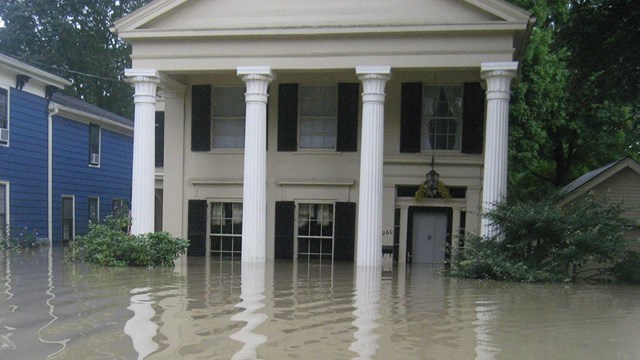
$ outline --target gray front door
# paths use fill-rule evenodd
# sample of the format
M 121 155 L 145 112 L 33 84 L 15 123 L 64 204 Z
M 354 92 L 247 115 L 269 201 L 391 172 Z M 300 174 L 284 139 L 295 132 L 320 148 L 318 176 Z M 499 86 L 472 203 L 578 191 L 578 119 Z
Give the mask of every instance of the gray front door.
M 445 260 L 446 232 L 447 232 L 447 216 L 445 213 L 433 212 L 417 212 L 413 214 L 412 253 L 412 262 L 416 263 L 443 264 Z

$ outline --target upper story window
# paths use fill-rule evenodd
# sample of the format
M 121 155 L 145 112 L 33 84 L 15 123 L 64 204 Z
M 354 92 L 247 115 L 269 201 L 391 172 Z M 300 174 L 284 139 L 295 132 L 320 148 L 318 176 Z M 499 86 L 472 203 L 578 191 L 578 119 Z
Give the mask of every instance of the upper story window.
M 8 187 L 8 183 L 0 183 L 0 240 L 4 240 L 8 229 L 8 216 L 9 204 Z
M 101 129 L 98 125 L 90 124 L 89 150 L 89 166 L 100 166 L 100 152 L 101 148 L 100 144 L 101 136 Z
M 426 85 L 423 90 L 423 94 L 422 135 L 421 133 L 422 150 L 460 150 L 462 130 L 462 103 L 463 91 L 462 86 L 440 86 Z
M 8 90 L 0 87 L 0 145 L 8 145 L 9 141 L 9 103 Z
M 212 127 L 211 147 L 214 149 L 243 149 L 245 137 L 245 114 L 246 110 L 245 95 L 245 86 L 239 87 L 213 87 L 212 92 Z
M 434 150 L 457 152 L 464 154 L 481 154 L 484 146 L 484 139 L 485 93 L 479 83 L 467 83 L 456 85 L 438 85 L 411 82 L 402 84 L 401 95 L 400 153 L 411 153 L 430 152 Z
M 317 86 L 301 85 L 299 92 L 299 149 L 336 149 L 337 107 L 337 86 Z

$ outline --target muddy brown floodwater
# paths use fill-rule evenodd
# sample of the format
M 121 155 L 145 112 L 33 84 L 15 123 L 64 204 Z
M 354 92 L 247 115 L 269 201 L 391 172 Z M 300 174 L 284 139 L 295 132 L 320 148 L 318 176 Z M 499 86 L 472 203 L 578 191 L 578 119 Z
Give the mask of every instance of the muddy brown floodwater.
M 260 265 L 210 258 L 190 258 L 179 261 L 174 269 L 109 268 L 64 262 L 61 249 L 53 248 L 27 253 L 0 252 L 0 359 L 393 359 L 640 359 L 640 287 L 611 285 L 567 284 L 523 284 L 466 280 L 443 277 L 437 268 L 420 265 L 359 269 L 347 263 L 270 262 Z

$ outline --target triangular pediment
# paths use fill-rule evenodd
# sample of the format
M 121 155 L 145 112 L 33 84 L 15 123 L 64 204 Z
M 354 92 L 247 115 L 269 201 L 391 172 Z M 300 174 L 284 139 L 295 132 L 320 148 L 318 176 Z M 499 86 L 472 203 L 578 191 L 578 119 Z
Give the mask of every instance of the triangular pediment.
M 444 26 L 493 24 L 498 23 L 521 23 L 529 20 L 528 13 L 502 0 L 326 0 L 322 1 L 310 0 L 277 0 L 267 1 L 245 0 L 157 0 L 116 23 L 115 28 L 120 33 L 143 31 L 161 32 L 172 31 L 210 31 L 296 29 L 352 29 L 360 27 L 402 27 L 440 25 Z

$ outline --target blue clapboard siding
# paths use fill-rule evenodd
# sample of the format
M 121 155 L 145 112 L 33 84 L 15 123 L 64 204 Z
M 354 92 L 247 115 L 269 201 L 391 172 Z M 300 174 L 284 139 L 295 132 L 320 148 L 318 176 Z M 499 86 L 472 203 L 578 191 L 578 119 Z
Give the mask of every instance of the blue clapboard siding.
M 37 232 L 39 237 L 48 237 L 47 206 L 47 136 L 48 103 L 44 98 L 12 88 L 10 88 L 10 147 L 0 146 L 0 180 L 10 182 L 10 222 L 13 232 L 22 231 L 25 227 L 30 232 Z
M 101 133 L 100 167 L 92 167 L 88 165 L 89 143 L 89 124 L 70 120 L 60 116 L 54 116 L 53 131 L 53 241 L 60 241 L 62 237 L 62 196 L 75 196 L 75 226 L 76 236 L 86 233 L 88 229 L 88 197 L 100 197 L 100 217 L 103 218 L 111 213 L 112 199 L 118 198 L 130 201 L 133 137 L 102 128 Z

